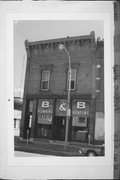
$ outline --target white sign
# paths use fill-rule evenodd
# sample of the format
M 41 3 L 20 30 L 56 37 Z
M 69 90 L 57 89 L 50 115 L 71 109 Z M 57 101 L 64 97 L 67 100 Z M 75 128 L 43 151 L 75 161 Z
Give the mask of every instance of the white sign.
M 86 108 L 86 106 L 85 102 L 77 102 L 77 107 L 78 109 L 82 109 Z
M 39 99 L 38 104 L 38 114 L 46 114 L 44 113 L 48 114 L 46 113 L 51 114 L 53 113 L 53 104 L 54 104 L 52 99 Z
M 42 101 L 42 107 L 44 108 L 48 108 L 49 106 L 49 101 Z

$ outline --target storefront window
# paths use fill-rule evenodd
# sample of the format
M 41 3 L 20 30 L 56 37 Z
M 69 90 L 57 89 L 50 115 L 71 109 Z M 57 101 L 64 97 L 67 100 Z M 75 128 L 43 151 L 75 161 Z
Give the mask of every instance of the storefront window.
M 52 126 L 53 110 L 53 100 L 49 99 L 39 99 L 38 102 L 38 108 L 37 112 L 38 116 L 37 125 L 37 137 L 40 138 L 45 138 L 50 139 L 52 135 Z
M 16 121 L 18 120 L 14 119 L 14 128 L 16 128 Z
M 86 142 L 87 141 L 88 129 L 87 117 L 84 117 L 74 116 L 72 122 L 72 140 L 73 140 L 81 142 Z
M 86 127 L 87 125 L 87 117 L 85 117 L 73 116 L 72 126 L 73 124 L 73 126 L 82 127 Z
M 31 99 L 29 102 L 29 112 L 32 112 L 33 110 L 33 101 Z

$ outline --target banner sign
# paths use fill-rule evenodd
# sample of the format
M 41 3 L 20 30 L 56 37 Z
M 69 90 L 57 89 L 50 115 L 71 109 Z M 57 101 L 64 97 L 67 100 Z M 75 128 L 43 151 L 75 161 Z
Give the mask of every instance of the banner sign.
M 49 99 L 39 99 L 38 104 L 38 114 L 53 114 L 53 100 Z
M 82 116 L 86 116 L 89 115 L 89 102 L 88 101 L 80 100 L 73 100 L 72 105 L 72 115 Z

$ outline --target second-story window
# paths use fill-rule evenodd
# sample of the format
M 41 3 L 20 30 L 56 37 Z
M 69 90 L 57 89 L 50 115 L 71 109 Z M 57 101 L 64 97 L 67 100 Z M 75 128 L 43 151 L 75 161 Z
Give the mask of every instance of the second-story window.
M 42 73 L 42 77 L 41 90 L 49 90 L 49 83 L 50 75 L 50 71 L 46 70 L 43 70 Z
M 71 86 L 70 90 L 75 90 L 76 80 L 76 69 L 73 69 L 72 67 L 71 72 L 71 81 L 70 88 Z M 69 69 L 68 72 L 68 76 L 67 85 L 67 89 L 69 89 L 69 78 L 70 80 L 69 75 Z

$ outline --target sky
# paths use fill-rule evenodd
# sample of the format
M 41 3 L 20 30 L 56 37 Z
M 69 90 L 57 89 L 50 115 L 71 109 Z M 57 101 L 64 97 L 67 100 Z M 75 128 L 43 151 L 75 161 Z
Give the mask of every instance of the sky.
M 28 41 L 38 41 L 51 39 L 62 38 L 69 36 L 69 37 L 76 36 L 89 35 L 91 31 L 95 31 L 95 35 L 96 39 L 99 37 L 104 40 L 103 22 L 100 20 L 20 20 L 14 22 L 14 90 L 15 96 L 22 96 L 22 93 L 24 88 L 24 84 L 26 65 L 27 58 L 26 54 L 24 42 L 27 38 Z

